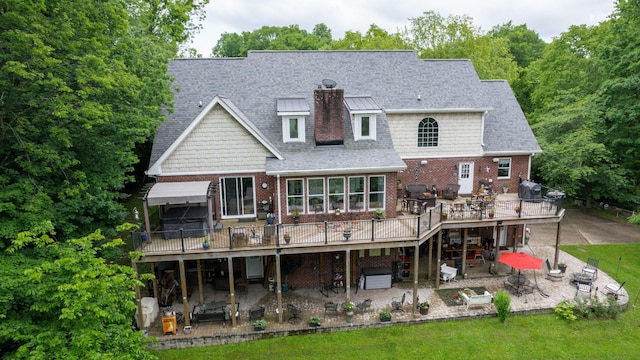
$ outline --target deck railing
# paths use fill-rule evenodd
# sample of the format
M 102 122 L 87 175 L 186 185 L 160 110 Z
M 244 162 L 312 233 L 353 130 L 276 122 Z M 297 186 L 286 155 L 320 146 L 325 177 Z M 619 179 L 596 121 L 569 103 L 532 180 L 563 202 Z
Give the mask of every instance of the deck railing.
M 290 246 L 301 247 L 334 244 L 345 242 L 387 242 L 408 240 L 421 238 L 441 222 L 475 221 L 479 222 L 520 218 L 556 217 L 562 208 L 562 199 L 531 202 L 521 200 L 466 203 L 466 202 L 441 203 L 419 215 L 385 219 L 330 221 L 312 223 L 265 225 L 231 226 L 209 234 L 207 230 L 188 230 L 157 231 L 150 234 L 135 232 L 131 234 L 133 248 L 148 254 L 177 253 L 238 250 L 246 250 L 252 248 L 280 248 Z

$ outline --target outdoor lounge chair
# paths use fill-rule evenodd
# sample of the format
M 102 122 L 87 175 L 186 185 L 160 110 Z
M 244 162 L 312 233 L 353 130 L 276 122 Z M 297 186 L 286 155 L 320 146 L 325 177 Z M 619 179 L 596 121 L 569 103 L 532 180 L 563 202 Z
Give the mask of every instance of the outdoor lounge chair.
M 598 272 L 598 268 L 599 260 L 594 258 L 588 258 L 587 263 L 582 269 L 582 273 L 589 276 L 594 280 L 598 279 L 597 278 Z
M 563 279 L 564 275 L 560 269 L 553 269 L 550 264 L 549 259 L 546 259 L 546 265 L 548 269 L 548 272 L 546 277 L 548 280 L 555 281 L 559 281 Z
M 620 289 L 621 291 L 624 285 L 625 285 L 626 281 L 625 281 L 620 284 L 615 283 L 611 283 L 607 284 L 602 292 L 606 295 L 612 297 L 613 297 L 617 300 L 619 295 Z

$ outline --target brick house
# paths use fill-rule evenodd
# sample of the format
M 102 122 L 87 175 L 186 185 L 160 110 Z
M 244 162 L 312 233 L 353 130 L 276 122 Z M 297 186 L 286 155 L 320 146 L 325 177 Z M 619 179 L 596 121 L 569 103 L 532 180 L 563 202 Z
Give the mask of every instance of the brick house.
M 507 82 L 480 80 L 469 60 L 421 60 L 414 51 L 252 51 L 246 58 L 178 59 L 170 64 L 170 75 L 175 78 L 174 110 L 156 132 L 147 175 L 157 180 L 145 196 L 145 228 L 149 234 L 164 230 L 164 248 L 145 247 L 142 262 L 178 261 L 183 275 L 185 271 L 183 261 L 198 261 L 198 276 L 202 276 L 201 262 L 216 259 L 226 260 L 231 291 L 235 285 L 233 278 L 275 278 L 279 289 L 283 279 L 279 270 L 286 266 L 288 283 L 298 287 L 324 286 L 338 270 L 345 274 L 347 288 L 357 283 L 364 268 L 389 268 L 405 256 L 404 248 L 441 255 L 441 245 L 449 230 L 462 231 L 464 237 L 496 238 L 494 245 L 513 245 L 528 222 L 559 222 L 563 214 L 558 206 L 548 213 L 505 215 L 499 221 L 487 219 L 486 214 L 459 222 L 440 221 L 445 204 L 420 203 L 420 211 L 397 212 L 408 184 L 424 185 L 431 198 L 451 183 L 459 186 L 458 195 L 470 197 L 484 187 L 499 192 L 509 182 L 509 193 L 517 192 L 517 183 L 529 177 L 532 156 L 541 150 Z M 383 226 L 397 226 L 404 215 L 412 216 L 414 229 L 406 233 L 393 229 L 394 236 L 382 235 Z M 267 214 L 275 214 L 274 228 L 243 229 L 242 221 L 266 220 Z M 185 239 L 205 236 L 215 245 L 205 250 L 185 247 Z M 370 220 L 377 209 L 383 209 L 386 220 L 380 225 Z M 284 233 L 298 233 L 293 244 L 283 244 Z M 333 231 L 328 227 L 350 223 L 349 231 Z M 167 247 L 172 237 L 181 240 L 181 247 Z M 160 223 L 153 223 L 151 210 L 157 207 Z M 251 237 L 274 237 L 252 245 Z M 221 224 L 233 221 L 240 223 L 220 229 Z M 185 226 L 197 235 L 184 236 Z M 250 271 L 249 259 L 259 268 Z M 246 236 L 249 243 L 233 242 Z

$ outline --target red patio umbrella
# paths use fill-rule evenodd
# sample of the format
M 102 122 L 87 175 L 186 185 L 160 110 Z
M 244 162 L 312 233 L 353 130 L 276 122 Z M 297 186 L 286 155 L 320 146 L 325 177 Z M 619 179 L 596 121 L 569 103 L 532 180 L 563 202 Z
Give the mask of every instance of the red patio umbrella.
M 525 253 L 511 252 L 503 252 L 498 260 L 500 262 L 507 265 L 519 270 L 538 270 L 542 268 L 543 260 Z

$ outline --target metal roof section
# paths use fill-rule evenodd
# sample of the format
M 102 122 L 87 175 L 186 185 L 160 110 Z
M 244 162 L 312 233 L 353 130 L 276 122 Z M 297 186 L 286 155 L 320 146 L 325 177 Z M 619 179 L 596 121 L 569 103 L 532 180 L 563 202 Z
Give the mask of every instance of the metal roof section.
M 348 110 L 351 114 L 374 113 L 381 113 L 382 111 L 381 107 L 377 104 L 373 98 L 369 96 L 344 96 L 344 102 Z
M 154 184 L 147 193 L 144 198 L 149 206 L 161 205 L 206 203 L 208 198 L 212 195 L 210 191 L 210 187 L 211 181 L 194 181 L 192 182 L 162 182 Z
M 277 112 L 278 116 L 295 115 L 310 115 L 310 108 L 308 104 L 304 98 L 278 98 L 277 101 Z

